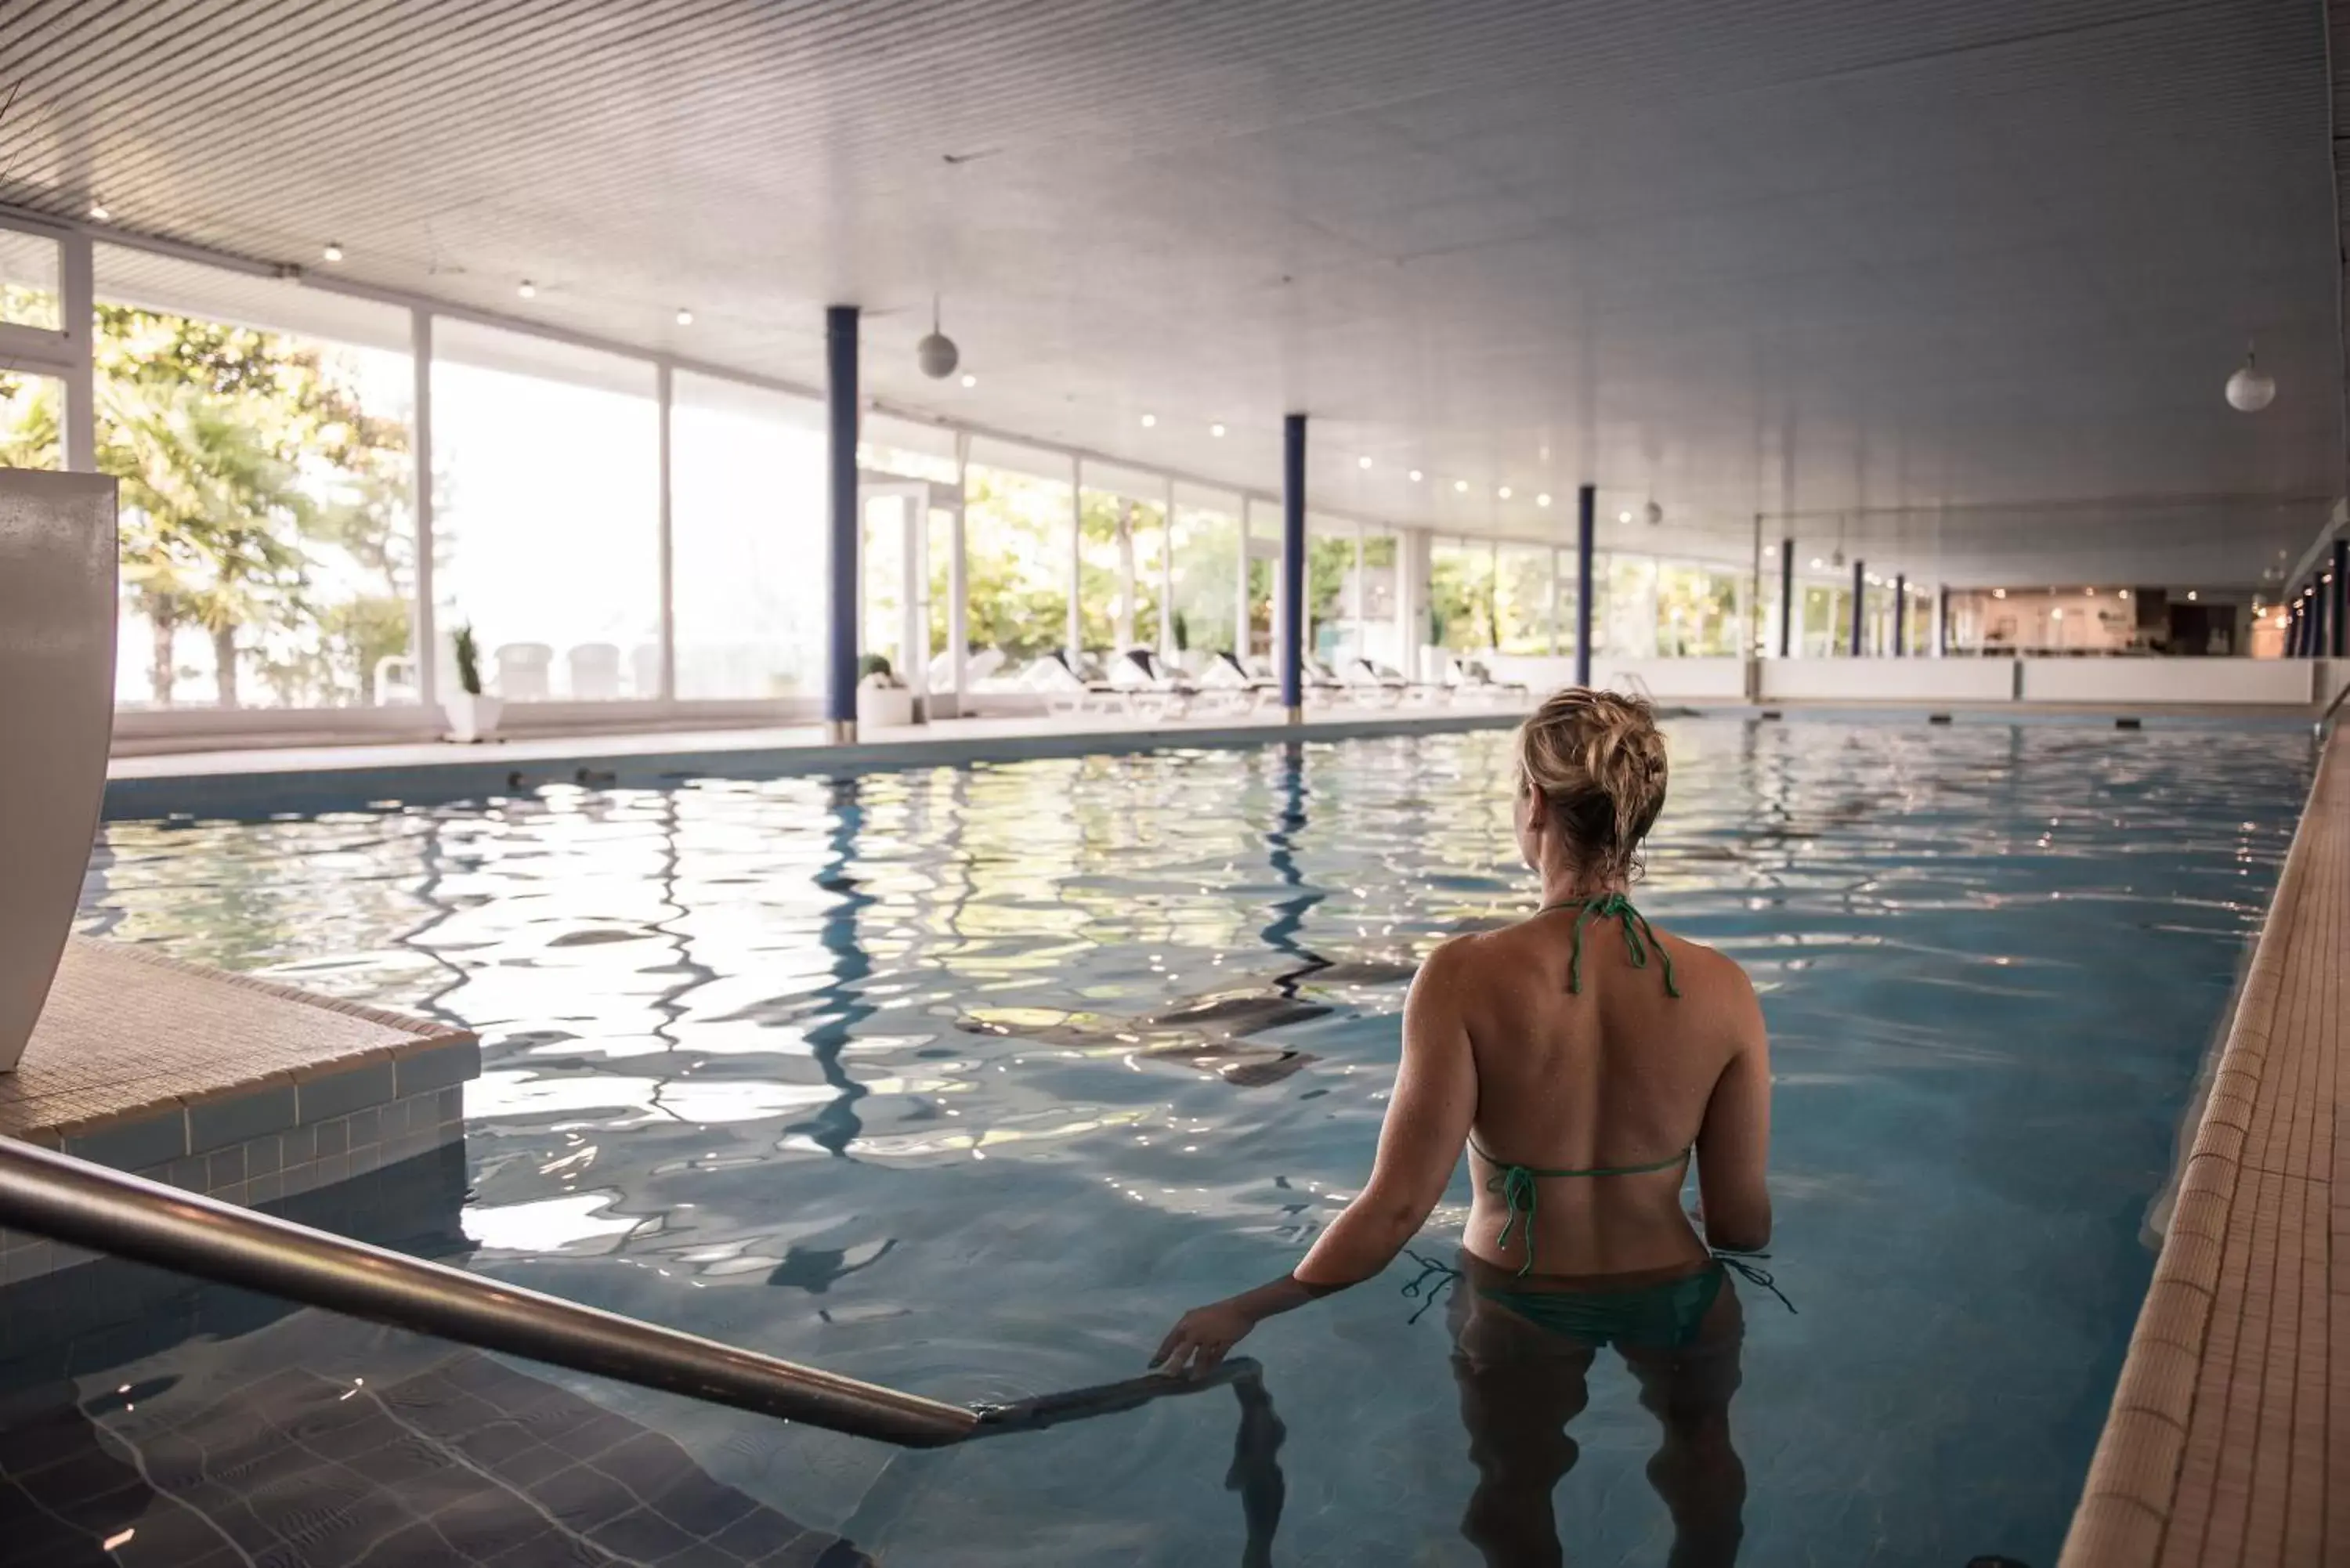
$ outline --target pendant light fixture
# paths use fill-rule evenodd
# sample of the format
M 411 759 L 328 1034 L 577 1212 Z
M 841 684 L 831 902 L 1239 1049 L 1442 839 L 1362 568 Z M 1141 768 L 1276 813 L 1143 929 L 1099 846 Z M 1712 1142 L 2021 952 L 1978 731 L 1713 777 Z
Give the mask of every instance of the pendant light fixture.
M 2257 368 L 2255 351 L 2249 346 L 2244 362 L 2229 379 L 2225 387 L 2225 395 L 2230 406 L 2241 412 L 2255 413 L 2266 409 L 2274 400 L 2276 386 L 2273 377 Z
M 933 328 L 916 344 L 917 365 L 923 374 L 932 379 L 943 379 L 953 374 L 960 361 L 960 353 L 956 343 L 940 330 L 939 296 L 933 296 Z

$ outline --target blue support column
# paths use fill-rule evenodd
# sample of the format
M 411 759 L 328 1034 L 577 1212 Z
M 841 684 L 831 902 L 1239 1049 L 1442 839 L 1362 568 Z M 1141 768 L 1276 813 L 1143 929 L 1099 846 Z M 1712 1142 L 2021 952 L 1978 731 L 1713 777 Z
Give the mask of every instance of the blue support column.
M 2350 537 L 2337 537 L 2333 544 L 2333 597 L 2331 656 L 2335 659 L 2350 658 Z
M 1778 657 L 1784 659 L 1791 657 L 1794 627 L 1794 562 L 1795 540 L 1789 536 L 1780 542 L 1780 605 Z
M 1596 525 L 1596 485 L 1583 484 L 1578 491 L 1576 562 L 1578 586 L 1575 655 L 1575 684 L 1585 688 L 1590 684 L 1592 672 Z
M 1849 621 L 1850 642 L 1849 656 L 1856 658 L 1863 656 L 1863 640 L 1866 618 L 1866 597 L 1865 562 L 1856 558 L 1853 563 L 1852 602 Z
M 1907 657 L 1907 635 L 1908 597 L 1906 574 L 1897 574 L 1895 580 L 1895 596 L 1893 627 L 1893 656 Z
M 828 652 L 826 712 L 827 740 L 839 743 L 856 740 L 858 603 L 860 589 L 860 539 L 857 455 L 858 431 L 859 307 L 836 305 L 827 310 L 828 444 L 827 462 L 829 540 Z
M 1302 654 L 1305 561 L 1305 500 L 1306 415 L 1293 412 L 1284 418 L 1282 566 L 1278 622 L 1279 644 L 1277 657 L 1283 702 L 1291 723 L 1303 721 L 1303 684 Z

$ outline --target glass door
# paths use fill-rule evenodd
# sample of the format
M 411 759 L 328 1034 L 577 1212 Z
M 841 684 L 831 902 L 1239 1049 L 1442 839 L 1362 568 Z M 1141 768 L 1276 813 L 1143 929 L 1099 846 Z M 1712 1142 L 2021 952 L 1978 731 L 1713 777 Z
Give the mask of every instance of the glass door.
M 885 659 L 890 673 L 912 696 L 916 719 L 921 718 L 931 655 L 929 618 L 929 555 L 927 541 L 931 487 L 923 482 L 864 484 L 859 494 L 862 523 L 858 645 L 862 664 L 867 655 Z

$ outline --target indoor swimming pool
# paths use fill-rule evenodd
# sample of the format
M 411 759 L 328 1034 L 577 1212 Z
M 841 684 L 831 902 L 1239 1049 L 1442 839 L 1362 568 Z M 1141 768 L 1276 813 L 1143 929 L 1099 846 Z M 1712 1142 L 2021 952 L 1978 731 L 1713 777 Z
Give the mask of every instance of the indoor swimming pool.
M 81 930 L 476 1028 L 485 1054 L 442 1253 L 501 1279 L 941 1398 L 993 1401 L 1130 1376 L 1179 1311 L 1284 1271 L 1367 1173 L 1414 962 L 1436 940 L 1531 907 L 1509 833 L 1510 735 L 1486 732 L 635 789 L 567 786 L 471 805 L 368 806 L 276 820 L 111 822 L 88 877 Z M 1729 950 L 1762 992 L 1777 1068 L 1774 1272 L 1797 1312 L 1743 1286 L 1746 1339 L 1731 1428 L 1746 1473 L 1742 1563 L 1958 1564 L 1981 1552 L 2053 1565 L 2153 1262 L 2147 1217 L 2311 778 L 2303 733 L 1687 721 L 1669 724 L 1675 775 L 1640 899 L 1657 922 Z M 664 1437 L 719 1486 L 827 1542 L 827 1564 L 1474 1564 L 1459 1522 L 1472 1481 L 1444 1326 L 1406 1260 L 1379 1281 L 1257 1332 L 1285 1498 L 1270 1558 L 1245 1555 L 1273 1440 L 1221 1392 L 971 1448 L 910 1454 L 529 1366 L 468 1363 L 473 1378 L 529 1374 L 589 1418 L 605 1409 Z M 82 1367 L 75 1396 L 107 1451 L 161 1492 L 162 1441 L 197 1408 L 231 1430 L 274 1378 L 429 1378 L 432 1346 L 305 1313 L 209 1316 Z M 1674 1524 L 1645 1476 L 1658 1433 L 1620 1360 L 1599 1357 L 1555 1506 L 1570 1562 L 1663 1563 Z M 1448 1257 L 1468 1202 L 1464 1171 L 1417 1248 Z M 237 1482 L 306 1501 L 270 1464 Z

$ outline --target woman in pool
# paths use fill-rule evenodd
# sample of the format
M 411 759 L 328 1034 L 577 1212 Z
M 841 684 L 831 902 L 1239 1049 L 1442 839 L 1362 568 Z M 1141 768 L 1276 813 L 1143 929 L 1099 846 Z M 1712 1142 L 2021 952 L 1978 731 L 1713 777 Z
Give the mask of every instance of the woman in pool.
M 1476 1188 L 1452 1308 L 1456 1375 L 1481 1480 L 1463 1529 L 1493 1563 L 1558 1562 L 1550 1492 L 1578 1454 L 1564 1426 L 1586 1404 L 1585 1375 L 1600 1347 L 1617 1346 L 1666 1431 L 1649 1474 L 1677 1520 L 1676 1563 L 1727 1560 L 1736 1552 L 1744 1479 L 1728 1440 L 1727 1405 L 1739 1382 L 1740 1308 L 1716 1250 L 1757 1252 L 1768 1241 L 1769 1051 L 1760 1008 L 1745 974 L 1721 953 L 1653 929 L 1627 899 L 1641 846 L 1667 794 L 1666 749 L 1646 702 L 1573 688 L 1550 697 L 1518 732 L 1514 822 L 1520 851 L 1540 880 L 1541 909 L 1521 923 L 1444 942 L 1420 969 L 1405 1008 L 1400 1066 L 1368 1182 L 1288 1276 L 1182 1316 L 1152 1360 L 1178 1376 L 1211 1368 L 1261 1321 L 1377 1276 L 1422 1228 L 1467 1148 Z M 1701 1199 L 1695 1226 L 1679 1201 L 1692 1155 Z

